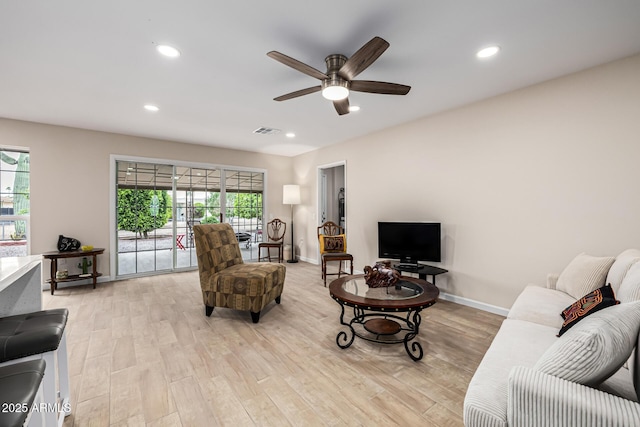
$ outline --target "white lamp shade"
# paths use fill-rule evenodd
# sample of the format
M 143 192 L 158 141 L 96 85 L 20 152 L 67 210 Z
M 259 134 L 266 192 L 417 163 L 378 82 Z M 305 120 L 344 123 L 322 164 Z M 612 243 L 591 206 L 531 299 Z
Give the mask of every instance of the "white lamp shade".
M 297 205 L 301 203 L 300 190 L 299 185 L 283 185 L 283 204 Z

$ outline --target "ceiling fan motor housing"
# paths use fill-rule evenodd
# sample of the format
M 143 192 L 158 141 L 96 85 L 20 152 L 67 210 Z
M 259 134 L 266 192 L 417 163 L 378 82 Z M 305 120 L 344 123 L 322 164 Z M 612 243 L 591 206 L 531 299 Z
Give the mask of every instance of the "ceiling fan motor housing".
M 338 54 L 333 54 L 326 57 L 325 61 L 327 68 L 327 74 L 328 78 L 323 80 L 321 84 L 323 90 L 323 94 L 326 98 L 328 93 L 324 91 L 327 88 L 343 88 L 347 90 L 341 92 L 347 94 L 335 99 L 342 99 L 348 95 L 349 85 L 349 81 L 339 76 L 338 73 L 341 68 L 347 60 L 346 56 Z M 329 99 L 333 99 L 330 96 Z

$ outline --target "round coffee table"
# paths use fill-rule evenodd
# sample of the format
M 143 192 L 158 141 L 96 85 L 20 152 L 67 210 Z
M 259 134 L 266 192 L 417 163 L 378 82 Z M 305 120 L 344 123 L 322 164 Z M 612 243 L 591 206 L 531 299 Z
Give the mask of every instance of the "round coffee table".
M 364 275 L 351 275 L 334 280 L 329 287 L 331 297 L 341 306 L 340 323 L 349 328 L 348 332 L 340 331 L 336 338 L 337 345 L 344 350 L 353 343 L 355 336 L 365 340 L 385 344 L 392 344 L 403 343 L 408 354 L 415 362 L 423 358 L 423 351 L 419 342 L 413 340 L 417 337 L 421 320 L 420 311 L 436 303 L 439 293 L 438 287 L 424 280 L 410 277 L 402 277 L 395 286 L 378 288 L 370 288 L 365 282 Z M 350 321 L 345 321 L 345 306 L 353 307 L 353 316 Z

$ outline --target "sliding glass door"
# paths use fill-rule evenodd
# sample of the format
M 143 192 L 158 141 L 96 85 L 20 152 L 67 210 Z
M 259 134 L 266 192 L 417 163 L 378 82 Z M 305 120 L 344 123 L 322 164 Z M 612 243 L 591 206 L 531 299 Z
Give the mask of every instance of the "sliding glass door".
M 258 260 L 258 244 L 262 238 L 263 201 L 264 181 L 264 174 L 260 172 L 226 170 L 224 176 L 225 212 L 224 219 L 234 227 L 245 260 Z
M 118 177 L 116 199 L 117 240 L 118 246 L 117 256 L 118 275 L 126 275 L 166 270 L 171 270 L 173 266 L 174 235 L 173 226 L 173 167 L 169 165 L 153 164 L 133 162 L 117 162 Z
M 175 187 L 175 205 L 176 253 L 175 264 L 177 268 L 197 267 L 197 262 L 193 237 L 193 225 L 204 223 L 220 223 L 220 195 L 221 171 L 214 169 L 205 169 L 176 166 Z
M 264 173 L 236 170 L 213 169 L 127 161 L 117 161 L 116 212 L 118 246 L 116 264 L 117 276 L 127 276 L 182 269 L 190 269 L 198 267 L 193 237 L 193 225 L 225 221 L 230 223 L 236 232 L 245 261 L 257 260 L 257 242 L 261 241 L 263 207 Z

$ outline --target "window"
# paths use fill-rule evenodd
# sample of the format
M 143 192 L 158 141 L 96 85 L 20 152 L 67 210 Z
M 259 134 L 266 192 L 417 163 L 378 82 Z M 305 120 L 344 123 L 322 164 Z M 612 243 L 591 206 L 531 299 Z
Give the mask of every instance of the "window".
M 4 149 L 0 149 L 0 257 L 25 256 L 29 254 L 28 238 L 29 234 L 30 190 L 30 164 L 28 152 Z

